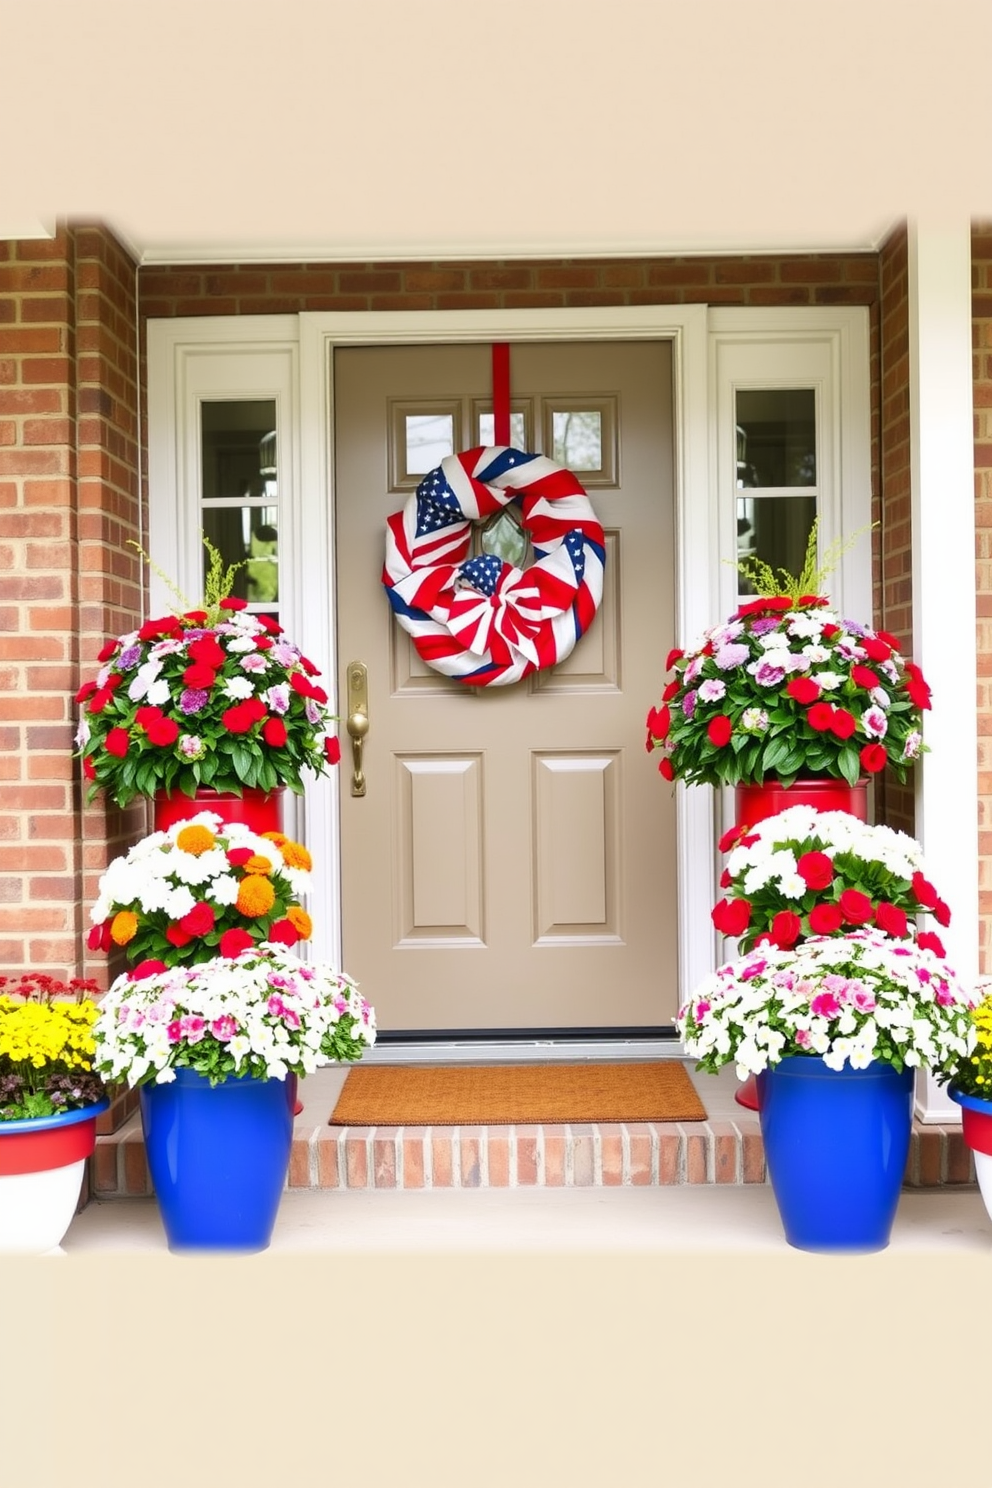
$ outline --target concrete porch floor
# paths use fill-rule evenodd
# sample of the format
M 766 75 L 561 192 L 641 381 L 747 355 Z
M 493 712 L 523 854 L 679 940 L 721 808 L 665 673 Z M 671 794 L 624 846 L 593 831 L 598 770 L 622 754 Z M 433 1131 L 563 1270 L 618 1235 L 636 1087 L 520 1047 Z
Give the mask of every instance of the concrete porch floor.
M 617 1128 L 599 1128 L 598 1165 L 581 1181 L 565 1166 L 557 1183 L 538 1164 L 524 1181 L 509 1168 L 502 1183 L 480 1181 L 490 1175 L 458 1161 L 483 1128 L 435 1128 L 431 1139 L 454 1144 L 444 1175 L 420 1171 L 418 1184 L 404 1183 L 402 1149 L 411 1132 L 332 1128 L 326 1125 L 347 1070 L 327 1069 L 300 1084 L 304 1108 L 296 1121 L 293 1163 L 269 1254 L 338 1253 L 368 1254 L 561 1252 L 574 1254 L 652 1252 L 715 1253 L 789 1253 L 765 1173 L 756 1113 L 746 1112 L 733 1101 L 738 1082 L 729 1068 L 716 1077 L 694 1074 L 709 1120 L 679 1128 L 707 1154 L 698 1172 L 682 1170 L 665 1181 L 656 1144 L 654 1167 L 631 1172 L 632 1126 L 622 1146 L 623 1163 L 611 1176 L 602 1157 Z M 992 1226 L 960 1148 L 960 1133 L 918 1126 L 889 1253 L 939 1251 L 992 1253 Z M 164 1233 L 148 1180 L 137 1113 L 114 1134 L 99 1138 L 91 1200 L 75 1219 L 62 1247 L 67 1254 L 167 1251 Z M 745 1175 L 743 1155 L 746 1141 L 757 1141 L 760 1169 Z M 541 1129 L 536 1147 L 545 1154 L 566 1128 Z M 355 1143 L 370 1160 L 358 1168 L 344 1147 Z M 333 1146 L 340 1155 L 331 1168 L 315 1156 Z M 375 1160 L 382 1143 L 394 1159 L 383 1166 Z M 721 1145 L 732 1161 L 717 1167 Z

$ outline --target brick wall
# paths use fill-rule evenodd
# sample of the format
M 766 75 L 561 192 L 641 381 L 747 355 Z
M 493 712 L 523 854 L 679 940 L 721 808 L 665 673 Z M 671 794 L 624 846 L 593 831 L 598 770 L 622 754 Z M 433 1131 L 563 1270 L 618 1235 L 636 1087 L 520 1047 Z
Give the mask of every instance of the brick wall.
M 980 947 L 982 971 L 992 971 L 992 222 L 974 223 L 972 235 L 973 311 L 973 398 L 975 429 L 976 570 L 979 738 L 979 875 L 981 940 Z
M 4 783 L 0 828 L 0 969 L 44 968 L 61 975 L 86 971 L 86 915 L 96 881 L 86 884 L 85 868 L 99 869 L 133 825 L 97 804 L 82 810 L 78 765 L 72 759 L 75 716 L 74 694 L 106 633 L 137 616 L 136 564 L 119 553 L 122 535 L 135 529 L 137 481 L 136 364 L 133 265 L 105 228 L 61 228 L 53 241 L 0 242 L 0 766 Z

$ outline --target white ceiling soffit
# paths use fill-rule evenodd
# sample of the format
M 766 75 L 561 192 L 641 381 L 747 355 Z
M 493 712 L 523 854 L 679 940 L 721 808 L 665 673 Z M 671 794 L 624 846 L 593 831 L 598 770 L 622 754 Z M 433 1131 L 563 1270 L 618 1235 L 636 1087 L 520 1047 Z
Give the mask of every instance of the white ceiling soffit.
M 987 66 L 992 50 L 992 4 L 985 0 L 907 7 L 903 0 L 836 0 L 826 9 L 783 0 L 618 0 L 504 0 L 496 9 L 452 0 L 371 0 L 360 6 L 337 0 L 171 0 L 168 7 L 136 6 L 129 0 L 50 0 L 46 7 L 0 0 L 3 52 L 29 61 L 4 73 L 5 117 L 30 121 L 0 154 L 0 236 L 18 236 L 58 218 L 106 221 L 144 262 L 340 261 L 870 250 L 903 216 L 992 217 L 992 171 L 988 168 Z

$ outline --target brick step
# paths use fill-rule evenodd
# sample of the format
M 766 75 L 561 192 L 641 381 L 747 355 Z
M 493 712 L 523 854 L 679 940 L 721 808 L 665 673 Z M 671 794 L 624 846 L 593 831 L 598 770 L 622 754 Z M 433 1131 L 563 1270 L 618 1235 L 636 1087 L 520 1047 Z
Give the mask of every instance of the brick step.
M 313 1123 L 305 1111 L 296 1120 L 287 1188 L 294 1189 L 382 1189 L 640 1186 L 690 1184 L 761 1184 L 767 1179 L 758 1116 L 743 1113 L 735 1119 L 682 1124 L 657 1123 L 580 1125 L 345 1128 Z M 90 1161 L 89 1194 L 101 1198 L 141 1196 L 152 1193 L 139 1116 L 135 1111 L 117 1130 L 98 1136 L 96 1152 Z M 913 1129 L 905 1185 L 914 1188 L 960 1187 L 976 1182 L 972 1155 L 964 1145 L 960 1128 L 916 1124 Z

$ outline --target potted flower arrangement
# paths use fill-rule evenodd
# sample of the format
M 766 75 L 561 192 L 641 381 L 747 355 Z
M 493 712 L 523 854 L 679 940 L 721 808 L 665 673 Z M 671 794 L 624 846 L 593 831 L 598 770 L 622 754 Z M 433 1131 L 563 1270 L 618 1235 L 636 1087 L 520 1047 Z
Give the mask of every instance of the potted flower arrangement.
M 855 785 L 889 766 L 901 782 L 923 749 L 921 717 L 930 706 L 930 690 L 918 666 L 903 658 L 894 635 L 840 617 L 816 589 L 831 567 L 815 565 L 815 525 L 802 574 L 777 577 L 765 564 L 751 562 L 763 594 L 743 604 L 730 619 L 706 631 L 698 644 L 669 652 L 665 668 L 675 674 L 647 719 L 647 749 L 660 751 L 659 769 L 664 779 L 744 787 L 773 783 L 786 791 L 798 780 Z M 790 803 L 785 797 L 762 812 L 768 815 Z M 842 797 L 827 794 L 826 808 L 842 804 Z
M 258 1250 L 268 1245 L 288 1167 L 292 1136 L 292 1110 L 287 1094 L 287 1076 L 308 1074 L 331 1061 L 356 1061 L 375 1040 L 375 1013 L 349 978 L 325 965 L 305 964 L 284 944 L 263 942 L 232 956 L 118 977 L 104 998 L 94 1032 L 97 1070 L 138 1089 L 148 1162 L 170 1248 Z
M 750 826 L 733 826 L 720 841 L 720 850 L 730 853 L 720 881 L 727 894 L 711 912 L 715 927 L 725 935 L 736 937 L 743 952 L 765 942 L 787 950 L 808 936 L 845 934 L 869 924 L 897 939 L 915 938 L 919 945 L 943 957 L 944 948 L 936 932 L 915 932 L 915 916 L 930 912 L 942 928 L 950 924 L 950 910 L 925 875 L 922 850 L 913 837 L 881 825 L 869 825 L 847 812 L 822 812 L 800 804 Z
M 179 594 L 179 611 L 151 619 L 132 632 L 108 641 L 99 654 L 101 669 L 75 695 L 81 710 L 76 740 L 91 798 L 101 789 L 121 808 L 137 796 L 154 796 L 165 802 L 180 797 L 177 814 L 163 808 L 156 825 L 164 826 L 183 810 L 181 799 L 208 792 L 242 799 L 246 790 L 262 798 L 286 787 L 301 794 L 303 771 L 319 774 L 339 760 L 340 747 L 316 666 L 286 640 L 278 623 L 266 615 L 251 613 L 229 593 L 238 564 L 224 568 L 218 551 L 205 539 L 210 559 L 204 602 L 195 609 Z M 265 822 L 278 828 L 277 815 Z
M 680 1011 L 677 1024 L 687 1053 L 702 1071 L 713 1072 L 734 1061 L 739 1076 L 757 1075 L 761 1126 L 770 1179 L 789 1244 L 811 1250 L 873 1250 L 887 1245 L 908 1154 L 914 1068 L 930 1068 L 938 1078 L 948 1078 L 975 1046 L 969 999 L 946 962 L 933 951 L 870 927 L 839 936 L 811 937 L 788 949 L 762 944 L 710 974 Z
M 100 878 L 98 898 L 91 911 L 90 950 L 122 948 L 141 976 L 218 957 L 231 958 L 254 945 L 268 940 L 291 948 L 312 934 L 312 920 L 299 901 L 310 889 L 311 856 L 306 848 L 278 832 L 259 834 L 241 822 L 224 823 L 218 814 L 207 810 L 142 839 L 123 856 L 114 859 Z
M 67 983 L 44 974 L 28 973 L 16 978 L 0 976 L 0 1251 L 44 1252 L 58 1248 L 76 1210 L 86 1160 L 94 1151 L 96 1118 L 109 1104 L 102 1079 L 93 1068 L 96 983 L 74 978 Z
M 958 1062 L 952 1073 L 947 1093 L 962 1109 L 962 1136 L 973 1154 L 977 1179 L 987 1212 L 992 1218 L 992 985 L 985 981 L 978 989 L 978 1000 L 970 1012 L 974 1030 L 974 1046 Z

